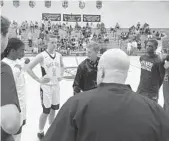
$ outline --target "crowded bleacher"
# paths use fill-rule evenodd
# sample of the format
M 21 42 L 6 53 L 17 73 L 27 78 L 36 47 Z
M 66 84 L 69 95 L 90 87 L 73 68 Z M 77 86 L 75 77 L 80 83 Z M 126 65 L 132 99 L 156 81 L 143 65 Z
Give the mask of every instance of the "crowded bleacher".
M 43 51 L 46 47 L 46 38 L 49 33 L 55 35 L 58 40 L 57 47 L 57 51 L 61 52 L 64 55 L 78 54 L 79 53 L 85 54 L 85 47 L 88 42 L 92 40 L 98 42 L 101 46 L 101 52 L 106 49 L 113 44 L 117 47 L 126 46 L 126 48 L 122 48 L 126 51 L 131 42 L 131 46 L 135 52 L 131 51 L 136 55 L 140 52 L 144 52 L 146 40 L 154 38 L 161 42 L 163 38 L 167 38 L 167 33 L 164 32 L 157 29 L 151 29 L 149 24 L 146 23 L 142 25 L 138 22 L 137 26 L 133 25 L 127 29 L 120 28 L 120 24 L 118 22 L 115 27 L 105 28 L 104 23 L 98 23 L 95 28 L 92 23 L 86 23 L 86 26 L 81 26 L 77 21 L 75 26 L 73 27 L 67 22 L 62 24 L 54 22 L 49 19 L 44 19 L 40 22 L 34 21 L 29 22 L 24 20 L 20 25 L 15 21 L 12 22 L 10 29 L 10 33 L 9 38 L 16 37 L 24 41 L 26 48 L 26 52 L 30 54 L 33 53 L 35 54 Z M 165 48 L 166 51 L 169 50 Z

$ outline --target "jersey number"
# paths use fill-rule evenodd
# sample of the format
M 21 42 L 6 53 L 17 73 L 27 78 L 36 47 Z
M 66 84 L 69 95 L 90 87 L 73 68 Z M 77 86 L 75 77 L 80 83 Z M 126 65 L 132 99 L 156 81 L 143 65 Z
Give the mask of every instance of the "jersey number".
M 52 70 L 53 76 L 56 76 L 56 68 L 53 68 Z

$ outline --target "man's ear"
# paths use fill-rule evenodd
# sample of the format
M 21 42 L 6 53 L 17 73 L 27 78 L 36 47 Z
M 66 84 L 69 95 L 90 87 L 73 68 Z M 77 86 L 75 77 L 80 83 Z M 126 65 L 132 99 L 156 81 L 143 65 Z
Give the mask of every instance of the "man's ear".
M 102 80 L 105 76 L 105 69 L 103 67 L 101 70 L 102 75 L 101 73 L 101 75 Z

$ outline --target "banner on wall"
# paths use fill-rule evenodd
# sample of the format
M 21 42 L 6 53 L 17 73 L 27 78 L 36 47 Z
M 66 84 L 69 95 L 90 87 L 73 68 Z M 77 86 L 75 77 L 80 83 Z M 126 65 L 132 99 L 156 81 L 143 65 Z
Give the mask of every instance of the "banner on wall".
M 101 9 L 102 7 L 102 1 L 98 0 L 97 2 L 96 0 L 96 8 Z
M 4 1 L 2 0 L 0 0 L 0 7 L 3 7 L 4 3 Z
M 101 15 L 83 15 L 83 22 L 101 22 Z
M 45 7 L 50 8 L 51 6 L 51 0 L 45 0 Z
M 20 4 L 19 0 L 13 0 L 13 6 L 17 8 L 17 6 L 18 8 Z
M 81 20 L 81 15 L 79 14 L 63 14 L 63 21 L 68 22 L 80 22 Z
M 79 7 L 82 9 L 86 8 L 85 7 L 85 2 L 83 1 L 79 1 Z
M 36 6 L 36 2 L 32 0 L 29 1 L 29 5 L 32 9 L 33 8 Z
M 65 8 L 69 7 L 68 6 L 68 0 L 64 0 L 62 3 L 62 7 Z
M 43 20 L 47 20 L 50 19 L 52 21 L 61 21 L 61 14 L 56 14 L 58 13 L 54 14 L 56 13 L 42 13 L 42 18 Z

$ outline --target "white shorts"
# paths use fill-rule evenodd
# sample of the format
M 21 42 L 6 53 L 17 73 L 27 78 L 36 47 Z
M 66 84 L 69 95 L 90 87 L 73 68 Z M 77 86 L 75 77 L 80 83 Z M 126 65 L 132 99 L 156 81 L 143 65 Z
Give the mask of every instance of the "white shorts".
M 21 122 L 25 120 L 26 120 L 26 105 L 25 105 L 21 107 L 21 116 L 22 118 Z
M 41 101 L 43 109 L 43 112 L 47 114 L 49 114 L 51 107 L 53 110 L 57 110 L 59 109 L 60 99 L 60 86 L 58 85 L 41 85 L 40 93 L 41 95 Z

